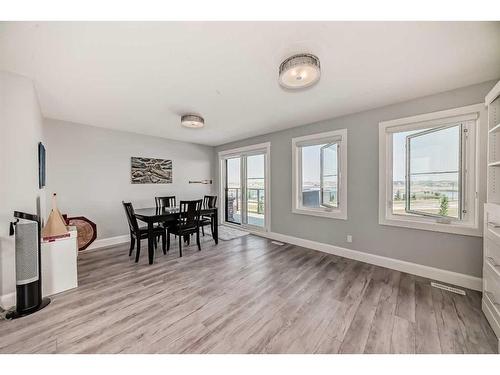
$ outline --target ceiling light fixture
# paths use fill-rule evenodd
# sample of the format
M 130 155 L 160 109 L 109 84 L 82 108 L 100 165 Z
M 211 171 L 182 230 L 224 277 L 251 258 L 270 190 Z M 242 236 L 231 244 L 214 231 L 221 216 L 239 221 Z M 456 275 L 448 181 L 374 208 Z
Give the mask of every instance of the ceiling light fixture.
M 287 89 L 301 89 L 314 85 L 319 79 L 321 74 L 320 67 L 320 61 L 315 55 L 309 54 L 297 54 L 288 58 L 282 62 L 279 68 L 279 82 L 281 86 Z
M 181 118 L 181 122 L 182 126 L 189 128 L 202 128 L 204 125 L 204 119 L 200 116 L 192 114 L 186 114 L 188 115 L 183 115 Z

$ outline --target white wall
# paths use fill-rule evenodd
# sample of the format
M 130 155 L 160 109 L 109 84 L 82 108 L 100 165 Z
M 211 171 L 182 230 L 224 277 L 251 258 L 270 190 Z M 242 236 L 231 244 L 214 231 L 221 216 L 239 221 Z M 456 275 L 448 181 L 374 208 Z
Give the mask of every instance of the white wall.
M 38 142 L 42 141 L 42 119 L 36 94 L 33 84 L 29 79 L 18 75 L 0 71 L 0 306 L 7 307 L 15 304 L 15 271 L 14 242 L 12 237 L 8 237 L 9 222 L 12 221 L 14 210 L 40 214 L 40 208 L 37 209 L 37 199 L 40 199 L 41 208 L 43 212 L 45 200 L 43 190 L 38 190 Z
M 188 184 L 188 180 L 214 179 L 214 148 L 183 142 L 119 131 L 55 120 L 44 119 L 44 135 L 46 140 L 47 160 L 47 201 L 53 192 L 57 193 L 59 207 L 62 213 L 66 213 L 71 216 L 85 216 L 97 224 L 98 239 L 111 238 L 129 233 L 122 201 L 131 201 L 135 208 L 155 206 L 154 196 L 175 195 L 178 199 L 199 199 L 212 192 L 212 185 Z M 171 159 L 173 163 L 173 184 L 131 184 L 131 156 Z

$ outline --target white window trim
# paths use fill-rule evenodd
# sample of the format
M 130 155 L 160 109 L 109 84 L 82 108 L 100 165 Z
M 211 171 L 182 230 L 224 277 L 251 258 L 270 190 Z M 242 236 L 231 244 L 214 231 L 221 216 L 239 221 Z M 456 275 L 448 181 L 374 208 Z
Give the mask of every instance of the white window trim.
M 294 138 L 292 140 L 292 212 L 296 214 L 301 214 L 329 218 L 347 220 L 347 129 L 343 129 L 333 131 L 315 134 Z M 340 184 L 339 188 L 340 192 L 339 197 L 339 208 L 330 209 L 326 208 L 321 208 L 307 209 L 300 206 L 300 198 L 299 196 L 301 180 L 301 156 L 298 150 L 299 146 L 296 145 L 308 141 L 325 138 L 335 138 L 340 136 L 340 167 L 339 176 Z
M 259 232 L 271 232 L 271 175 L 270 171 L 271 163 L 271 142 L 266 142 L 264 143 L 256 144 L 228 150 L 219 151 L 218 155 L 219 175 L 219 195 L 220 199 L 219 210 L 219 224 L 241 229 L 247 229 Z M 225 171 L 224 164 L 225 160 L 234 157 L 238 157 L 244 154 L 248 156 L 262 152 L 264 150 L 266 155 L 265 160 L 265 191 L 266 197 L 264 203 L 265 227 L 262 228 L 248 224 L 244 225 L 230 224 L 232 223 L 225 222 L 225 211 L 224 192 Z
M 482 123 L 486 120 L 484 104 L 478 104 L 458 108 L 381 122 L 379 124 L 379 224 L 424 230 L 482 237 L 482 210 L 486 194 L 485 190 L 486 160 L 486 132 Z M 409 216 L 393 215 L 389 203 L 392 199 L 392 169 L 393 159 L 391 130 L 402 128 L 406 125 L 415 127 L 440 125 L 444 120 L 448 122 L 455 117 L 477 113 L 476 125 L 474 134 L 468 134 L 475 146 L 475 156 L 470 158 L 467 166 L 469 174 L 467 186 L 469 190 L 467 196 L 469 208 L 473 210 L 471 221 L 464 223 L 442 223 L 436 222 L 436 218 L 408 215 Z

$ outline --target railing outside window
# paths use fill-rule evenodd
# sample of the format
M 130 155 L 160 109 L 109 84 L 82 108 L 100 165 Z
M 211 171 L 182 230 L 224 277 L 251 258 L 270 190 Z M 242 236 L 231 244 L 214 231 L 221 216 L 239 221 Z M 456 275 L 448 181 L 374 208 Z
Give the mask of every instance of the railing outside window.
M 254 188 L 247 188 L 247 195 L 248 197 L 247 202 L 248 212 L 260 214 L 264 214 L 264 189 Z M 239 211 L 240 207 L 241 195 L 240 188 L 227 188 L 227 196 L 229 201 L 233 203 L 233 208 L 234 212 Z

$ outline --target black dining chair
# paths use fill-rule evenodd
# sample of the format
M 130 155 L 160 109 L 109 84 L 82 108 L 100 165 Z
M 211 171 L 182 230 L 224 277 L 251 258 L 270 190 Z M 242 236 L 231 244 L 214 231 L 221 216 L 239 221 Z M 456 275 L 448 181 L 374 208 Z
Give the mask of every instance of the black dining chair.
M 174 196 L 164 196 L 162 197 L 155 197 L 156 207 L 175 207 L 176 205 L 176 197 Z
M 200 225 L 202 230 L 202 235 L 205 236 L 204 230 L 204 226 L 210 225 L 212 236 L 213 236 L 214 229 L 212 224 L 213 222 L 212 218 L 213 214 L 205 214 L 207 215 L 203 215 L 200 221 Z M 203 208 L 216 208 L 217 196 L 211 196 L 205 195 L 203 201 Z M 217 223 L 214 224 L 217 225 Z
M 174 196 L 163 196 L 161 197 L 155 197 L 156 208 L 160 208 L 165 207 L 172 208 L 176 207 L 176 197 Z M 169 225 L 176 224 L 171 221 L 167 221 L 162 223 L 162 224 L 165 229 L 165 231 Z
M 202 200 L 180 201 L 178 219 L 175 224 L 167 228 L 167 252 L 170 247 L 170 233 L 179 236 L 179 256 L 182 257 L 182 246 L 183 238 L 192 234 L 196 234 L 196 240 L 199 251 L 201 251 L 200 236 L 199 230 L 200 226 L 200 219 Z
M 133 209 L 132 203 L 127 203 L 122 201 L 126 214 L 127 220 L 129 225 L 131 242 L 130 246 L 129 255 L 130 257 L 132 254 L 132 252 L 135 246 L 135 242 L 137 241 L 136 253 L 135 262 L 137 263 L 139 259 L 140 253 L 140 249 L 141 239 L 148 239 L 148 231 L 147 227 L 139 227 L 138 222 Z M 162 237 L 162 245 L 163 253 L 166 254 L 166 233 L 164 228 L 160 226 L 155 226 L 153 230 L 154 232 L 154 239 L 155 247 L 157 247 L 156 239 L 158 235 Z

